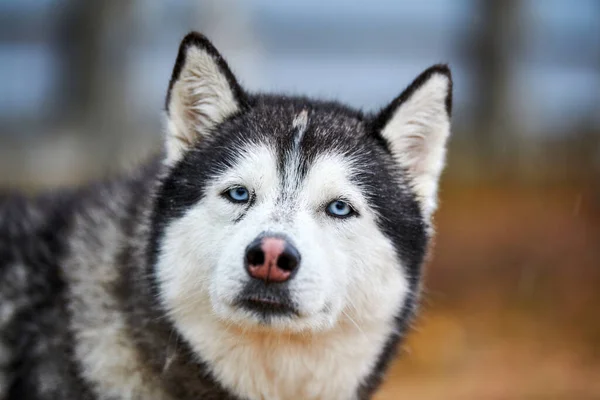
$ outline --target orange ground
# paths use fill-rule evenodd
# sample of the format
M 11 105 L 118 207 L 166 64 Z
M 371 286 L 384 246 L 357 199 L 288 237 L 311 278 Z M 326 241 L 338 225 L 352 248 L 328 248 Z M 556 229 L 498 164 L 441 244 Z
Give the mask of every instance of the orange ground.
M 581 185 L 568 188 L 533 188 L 456 189 L 441 191 L 441 209 L 437 216 L 438 237 L 433 260 L 427 268 L 426 290 L 421 314 L 403 348 L 403 354 L 393 367 L 376 400 L 399 399 L 600 399 L 600 199 L 598 187 Z

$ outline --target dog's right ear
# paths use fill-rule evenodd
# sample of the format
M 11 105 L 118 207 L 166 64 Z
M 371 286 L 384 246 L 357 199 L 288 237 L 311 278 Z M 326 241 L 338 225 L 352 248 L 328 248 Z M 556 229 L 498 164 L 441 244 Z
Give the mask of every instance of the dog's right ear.
M 187 35 L 181 43 L 166 98 L 167 126 L 166 149 L 166 163 L 171 165 L 178 161 L 186 151 L 198 140 L 211 133 L 215 126 L 221 123 L 227 118 L 244 108 L 246 104 L 245 95 L 225 61 L 209 40 L 204 36 L 193 31 Z

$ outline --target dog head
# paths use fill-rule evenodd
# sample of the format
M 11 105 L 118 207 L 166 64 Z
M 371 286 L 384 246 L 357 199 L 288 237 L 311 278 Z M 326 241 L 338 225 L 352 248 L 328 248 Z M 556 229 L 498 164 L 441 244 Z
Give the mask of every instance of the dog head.
M 362 326 L 394 323 L 413 304 L 430 233 L 430 218 L 436 206 L 438 180 L 444 164 L 446 141 L 450 131 L 451 79 L 449 68 L 439 65 L 427 69 L 391 104 L 375 115 L 366 115 L 339 104 L 285 96 L 253 95 L 244 91 L 222 57 L 207 39 L 193 32 L 182 41 L 167 96 L 166 173 L 159 190 L 154 211 L 154 273 L 162 305 L 183 335 L 193 342 L 206 323 L 239 326 L 249 330 L 310 334 L 331 330 L 343 320 Z

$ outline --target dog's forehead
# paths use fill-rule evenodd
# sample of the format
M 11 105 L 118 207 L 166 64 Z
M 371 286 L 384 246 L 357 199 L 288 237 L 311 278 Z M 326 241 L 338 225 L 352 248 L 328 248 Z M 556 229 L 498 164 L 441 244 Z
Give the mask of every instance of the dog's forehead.
M 305 168 L 323 153 L 345 155 L 369 147 L 372 143 L 365 140 L 367 129 L 361 114 L 351 109 L 327 103 L 322 104 L 294 102 L 275 104 L 271 103 L 261 104 L 253 109 L 246 117 L 249 121 L 245 126 L 250 130 L 247 134 L 261 142 L 267 144 L 278 153 L 278 157 L 283 165 L 290 162 L 290 158 L 301 156 Z
M 312 203 L 342 196 L 348 199 L 363 198 L 361 187 L 372 185 L 372 180 L 362 172 L 366 169 L 375 171 L 371 164 L 379 163 L 378 170 L 385 167 L 385 156 L 383 147 L 377 144 L 367 133 L 366 123 L 360 114 L 352 110 L 340 109 L 328 104 L 323 106 L 296 102 L 285 104 L 261 104 L 223 125 L 217 133 L 217 140 L 204 151 L 211 153 L 227 149 L 219 158 L 221 163 L 225 160 L 221 173 L 212 176 L 226 177 L 227 182 L 235 180 L 252 186 L 261 195 L 275 196 L 278 202 L 294 204 L 300 200 Z M 215 182 L 224 180 L 219 178 Z
M 359 112 L 335 103 L 318 103 L 293 99 L 263 99 L 248 110 L 221 125 L 214 138 L 203 145 L 202 155 L 194 158 L 199 159 L 214 158 L 219 166 L 212 175 L 217 176 L 229 169 L 255 169 L 255 173 L 242 173 L 246 176 L 254 176 L 268 168 L 273 170 L 283 188 L 290 194 L 296 193 L 300 185 L 304 184 L 307 177 L 314 178 L 315 174 L 310 172 L 317 169 L 333 172 L 333 168 L 318 168 L 324 160 L 336 160 L 327 164 L 338 168 L 337 175 L 347 182 L 365 188 L 403 181 L 407 179 L 393 160 L 386 147 L 370 130 L 370 121 Z M 257 147 L 268 150 L 270 162 L 261 162 L 255 156 Z M 247 155 L 254 161 L 249 164 Z

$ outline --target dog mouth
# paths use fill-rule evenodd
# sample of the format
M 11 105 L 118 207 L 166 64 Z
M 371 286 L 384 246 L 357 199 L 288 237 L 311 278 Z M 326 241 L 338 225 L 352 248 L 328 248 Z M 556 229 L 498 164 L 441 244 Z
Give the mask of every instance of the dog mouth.
M 237 305 L 246 310 L 265 318 L 276 316 L 297 316 L 298 314 L 297 310 L 291 304 L 270 298 L 258 297 L 249 297 L 251 298 L 240 299 Z
M 249 282 L 244 289 L 236 301 L 236 306 L 242 309 L 250 312 L 256 316 L 263 322 L 269 322 L 272 317 L 295 317 L 299 316 L 299 312 L 295 304 L 291 299 L 287 286 L 278 284 L 267 284 L 255 282 Z

